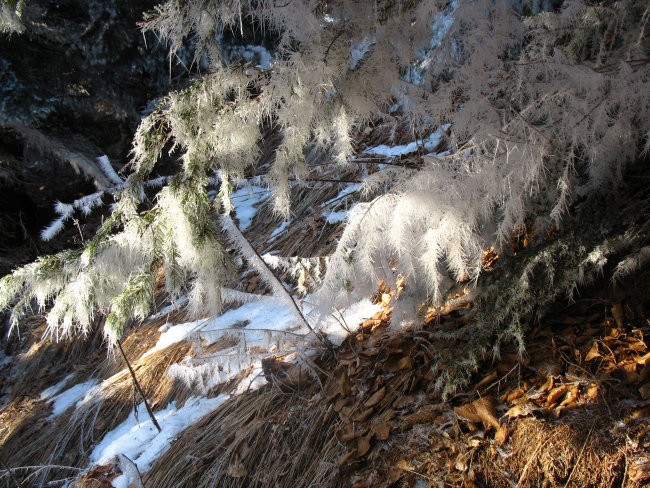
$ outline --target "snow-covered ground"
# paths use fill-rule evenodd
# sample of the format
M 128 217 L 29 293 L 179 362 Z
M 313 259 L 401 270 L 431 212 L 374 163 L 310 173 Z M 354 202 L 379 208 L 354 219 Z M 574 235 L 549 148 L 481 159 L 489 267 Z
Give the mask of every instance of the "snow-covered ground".
M 325 217 L 327 223 L 334 224 L 345 221 L 350 211 L 355 205 L 346 205 L 347 208 L 335 210 L 326 210 L 322 212 L 322 216 Z M 335 208 L 344 201 L 346 197 L 353 194 L 361 185 L 358 183 L 350 183 L 337 194 L 337 196 L 327 201 L 323 205 L 323 207 L 333 206 Z
M 392 158 L 409 154 L 414 153 L 421 149 L 428 153 L 436 150 L 442 141 L 444 136 L 445 131 L 449 129 L 450 125 L 446 124 L 425 138 L 417 140 L 403 145 L 393 146 L 381 145 L 366 149 L 364 153 L 372 155 L 381 156 Z
M 99 383 L 97 379 L 91 379 L 81 383 L 76 384 L 65 390 L 59 393 L 60 390 L 65 387 L 75 374 L 67 376 L 64 380 L 45 390 L 41 394 L 41 399 L 48 401 L 52 401 L 53 404 L 51 418 L 56 417 L 72 406 L 83 400 L 90 390 Z
M 113 486 L 120 488 L 138 484 L 134 477 L 149 470 L 155 461 L 168 450 L 177 435 L 225 402 L 231 395 L 219 395 L 215 398 L 192 397 L 181 407 L 174 402 L 154 413 L 162 431 L 158 432 L 151 422 L 143 404 L 138 405 L 137 409 L 125 420 L 106 435 L 95 447 L 90 456 L 91 462 L 97 464 L 115 463 L 121 467 L 123 474 L 113 480 Z M 282 343 L 272 340 L 273 334 L 287 333 L 289 338 L 296 338 L 297 342 L 303 344 L 299 338 L 309 336 L 309 330 L 304 330 L 295 314 L 283 301 L 268 296 L 242 305 L 213 318 L 177 324 L 167 323 L 160 328 L 162 332 L 155 346 L 146 352 L 143 358 L 180 341 L 191 340 L 200 334 L 201 342 L 205 345 L 212 343 L 227 334 L 235 333 L 249 346 L 255 346 L 258 351 L 266 350 L 270 353 L 291 353 L 292 339 Z M 55 385 L 41 392 L 41 399 L 53 403 L 53 410 L 50 418 L 54 418 L 73 406 L 79 408 L 92 402 L 100 395 L 109 381 L 101 383 L 95 379 L 68 386 L 74 379 L 73 373 Z M 379 310 L 381 306 L 372 304 L 369 300 L 362 300 L 330 316 L 314 316 L 312 325 L 322 332 L 335 344 L 340 344 L 350 332 L 357 330 L 360 324 Z M 251 358 L 238 354 L 237 346 L 229 349 L 234 358 L 228 365 L 227 378 L 233 378 L 247 372 L 239 384 L 234 387 L 232 395 L 237 395 L 263 386 L 266 382 L 262 369 L 261 360 L 263 353 Z M 313 307 L 306 303 L 302 306 L 307 317 Z M 131 462 L 135 463 L 133 469 L 129 468 Z M 288 344 L 287 350 L 279 350 Z
M 115 461 L 116 457 L 120 455 L 125 456 L 135 463 L 140 472 L 144 472 L 151 468 L 154 462 L 169 449 L 175 437 L 188 427 L 197 422 L 207 414 L 213 411 L 228 399 L 230 395 L 220 395 L 213 398 L 202 398 L 192 397 L 188 399 L 182 407 L 178 407 L 174 401 L 164 409 L 155 413 L 155 417 L 161 428 L 161 433 L 157 430 L 149 418 L 144 404 L 140 404 L 134 412 L 124 421 L 106 435 L 99 444 L 95 446 L 90 456 L 91 462 L 99 464 L 107 464 Z M 112 481 L 114 487 L 127 488 L 133 484 L 137 485 L 137 480 L 133 478 L 135 474 L 126 472 Z
M 246 186 L 237 190 L 231 194 L 231 199 L 232 203 L 235 208 L 235 213 L 239 222 L 239 228 L 243 231 L 250 227 L 253 217 L 257 214 L 258 210 L 257 206 L 270 196 L 270 191 L 264 188 L 254 185 Z

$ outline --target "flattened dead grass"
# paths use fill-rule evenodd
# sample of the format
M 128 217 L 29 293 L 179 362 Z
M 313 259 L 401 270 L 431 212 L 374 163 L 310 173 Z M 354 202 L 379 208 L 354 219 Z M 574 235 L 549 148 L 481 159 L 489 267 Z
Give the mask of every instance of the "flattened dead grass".
M 339 473 L 337 459 L 342 450 L 333 433 L 338 422 L 338 415 L 313 396 L 315 392 L 285 393 L 278 388 L 273 387 L 235 398 L 181 435 L 166 454 L 158 460 L 145 478 L 145 486 L 206 488 L 211 487 L 260 487 L 345 486 Z

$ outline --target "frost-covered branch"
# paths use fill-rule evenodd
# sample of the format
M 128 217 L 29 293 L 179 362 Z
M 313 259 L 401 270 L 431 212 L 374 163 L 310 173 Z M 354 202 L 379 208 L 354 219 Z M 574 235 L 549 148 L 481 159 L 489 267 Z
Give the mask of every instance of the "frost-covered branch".
M 270 286 L 276 296 L 282 299 L 288 309 L 293 311 L 299 322 L 311 332 L 316 334 L 315 330 L 305 317 L 301 309 L 294 299 L 279 280 L 270 270 L 268 266 L 233 222 L 231 217 L 227 214 L 222 214 L 221 219 L 222 226 L 231 241 L 237 248 L 245 260 L 251 265 L 264 281 L 264 282 Z M 322 336 L 317 335 L 320 340 Z

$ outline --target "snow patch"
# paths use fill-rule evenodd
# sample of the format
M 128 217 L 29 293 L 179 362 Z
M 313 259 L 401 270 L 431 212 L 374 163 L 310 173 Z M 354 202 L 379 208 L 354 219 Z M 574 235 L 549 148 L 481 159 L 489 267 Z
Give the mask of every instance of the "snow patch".
M 154 314 L 149 316 L 147 320 L 154 320 L 169 314 L 174 311 L 180 308 L 180 306 L 184 304 L 188 301 L 188 297 L 181 297 L 173 303 L 164 307 Z
M 246 45 L 240 46 L 229 46 L 228 53 L 231 61 L 237 59 L 243 59 L 259 69 L 266 70 L 272 69 L 275 60 L 273 56 L 264 46 L 258 45 Z
M 247 335 L 247 340 L 253 341 L 266 338 L 266 330 L 283 331 L 296 325 L 295 315 L 279 300 L 266 300 L 247 303 L 238 308 L 227 311 L 223 315 L 180 324 L 164 324 L 164 330 L 155 346 L 146 352 L 143 357 L 148 356 L 173 344 L 187 339 L 193 332 L 200 332 L 208 342 L 215 342 L 220 335 L 213 332 L 244 328 L 243 324 L 255 324 L 256 329 L 264 329 L 264 331 L 254 331 Z
M 12 356 L 6 355 L 3 350 L 0 349 L 0 368 L 12 363 L 13 360 Z
M 247 187 L 241 188 L 232 193 L 230 197 L 232 203 L 235 209 L 235 213 L 239 222 L 239 226 L 242 231 L 246 230 L 251 224 L 254 217 L 258 211 L 257 205 L 269 197 L 270 191 L 264 188 L 253 185 Z
M 429 152 L 436 150 L 442 141 L 446 131 L 450 128 L 450 124 L 445 124 L 426 138 L 417 140 L 404 145 L 394 146 L 381 145 L 366 149 L 363 153 L 393 158 L 417 152 L 420 149 L 424 149 L 424 151 Z
M 61 391 L 66 385 L 76 374 L 72 373 L 67 375 L 64 379 L 54 385 L 47 388 L 41 392 L 40 396 L 41 400 L 49 400 L 55 395 Z
M 350 47 L 350 55 L 349 68 L 351 71 L 357 68 L 359 64 L 363 59 L 368 52 L 370 48 L 376 41 L 374 38 L 364 37 L 361 42 L 357 43 L 352 43 Z
M 356 332 L 364 321 L 368 319 L 381 310 L 381 304 L 373 304 L 369 299 L 365 299 L 350 305 L 346 309 L 339 310 L 328 316 L 323 318 L 319 325 L 319 329 L 326 334 L 329 339 L 335 346 L 339 346 L 349 334 Z
M 348 209 L 342 209 L 335 211 L 326 211 L 321 214 L 326 220 L 327 223 L 336 224 L 345 221 L 349 213 L 354 206 L 354 205 Z M 347 186 L 338 193 L 337 196 L 325 202 L 322 206 L 327 206 L 345 199 L 349 195 L 355 192 L 360 187 L 360 183 L 352 183 Z
M 330 224 L 336 224 L 342 222 L 346 220 L 349 213 L 350 210 L 342 210 L 330 212 L 325 212 L 321 215 L 326 218 L 326 222 Z
M 93 450 L 90 456 L 91 462 L 98 464 L 107 464 L 113 462 L 116 456 L 124 455 L 134 462 L 141 473 L 149 470 L 155 461 L 168 450 L 175 437 L 181 432 L 223 404 L 231 396 L 227 395 L 220 395 L 214 398 L 204 398 L 190 397 L 182 407 L 178 408 L 175 401 L 164 409 L 154 413 L 161 428 L 161 432 L 157 431 L 150 419 L 143 403 L 138 406 L 135 412 L 131 413 L 127 419 L 104 436 L 102 440 Z M 128 486 L 127 475 L 122 475 L 113 480 L 113 486 L 117 487 Z
M 281 225 L 276 228 L 271 234 L 270 239 L 274 239 L 275 237 L 281 233 L 289 226 L 291 222 L 289 221 L 284 221 Z
M 90 379 L 90 380 L 77 384 L 60 393 L 59 393 L 52 397 L 53 407 L 50 418 L 58 416 L 69 408 L 74 404 L 80 402 L 82 398 L 85 398 L 91 390 L 95 391 L 94 387 L 98 384 L 98 379 Z M 45 390 L 43 393 L 47 392 L 49 390 Z M 44 398 L 49 400 L 50 398 Z

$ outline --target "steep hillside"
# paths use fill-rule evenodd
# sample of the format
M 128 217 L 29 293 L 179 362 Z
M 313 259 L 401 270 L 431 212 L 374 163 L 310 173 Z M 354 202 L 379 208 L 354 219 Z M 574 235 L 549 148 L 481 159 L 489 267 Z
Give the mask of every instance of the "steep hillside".
M 637 487 L 650 485 L 650 267 L 649 107 L 648 6 L 637 0 L 626 3 L 409 1 L 349 2 L 168 1 L 153 10 L 154 2 L 35 1 L 0 4 L 0 49 L 0 486 L 15 487 L 444 487 Z

